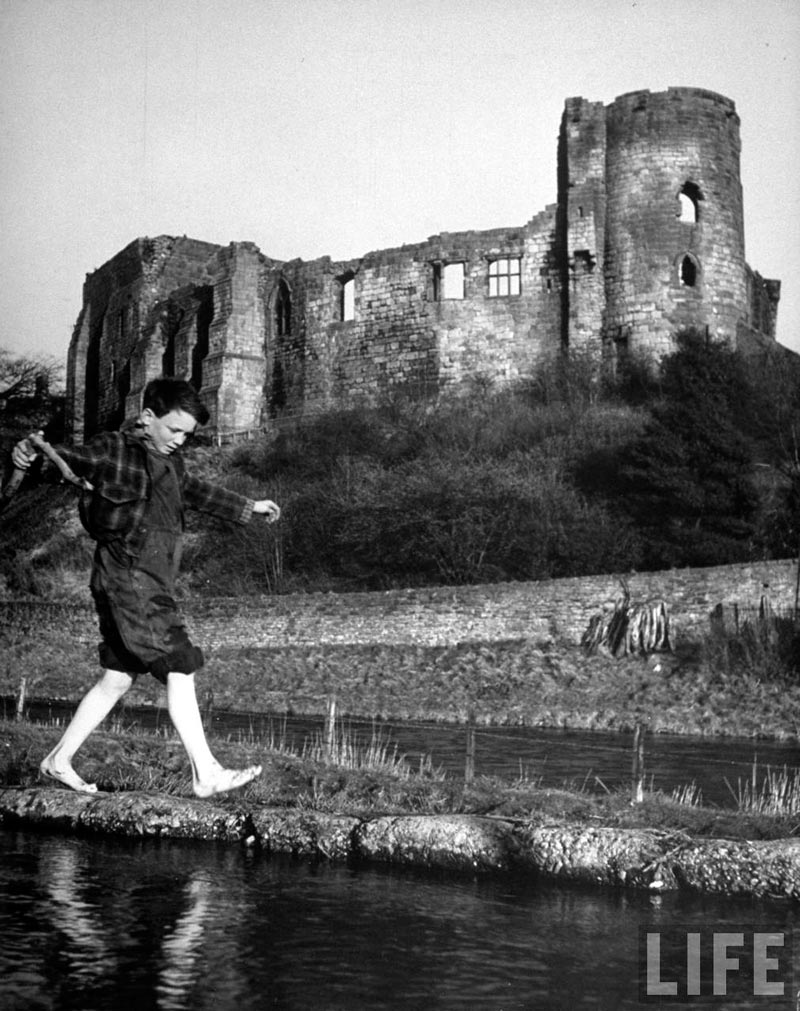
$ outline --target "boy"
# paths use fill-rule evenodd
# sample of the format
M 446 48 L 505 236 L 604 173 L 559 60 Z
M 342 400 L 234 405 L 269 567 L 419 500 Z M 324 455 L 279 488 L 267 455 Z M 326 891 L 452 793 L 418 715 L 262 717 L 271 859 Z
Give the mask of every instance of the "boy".
M 81 520 L 96 543 L 90 587 L 97 611 L 102 639 L 98 649 L 104 673 L 83 699 L 61 739 L 40 765 L 40 773 L 81 793 L 96 793 L 97 785 L 85 782 L 71 766 L 75 753 L 142 673 L 149 672 L 166 686 L 169 714 L 191 762 L 194 794 L 205 798 L 243 786 L 261 773 L 260 765 L 240 770 L 225 769 L 215 759 L 206 740 L 196 698 L 194 672 L 203 665 L 203 652 L 191 642 L 174 598 L 185 506 L 235 522 L 248 523 L 253 513 L 264 515 L 269 523 L 278 519 L 281 511 L 271 499 L 255 501 L 185 473 L 179 449 L 210 415 L 191 384 L 175 378 L 158 378 L 146 384 L 141 413 L 133 429 L 99 434 L 83 447 L 58 447 L 58 453 L 84 484 L 80 507 Z M 37 455 L 34 438 L 18 442 L 11 455 L 16 467 L 27 470 Z

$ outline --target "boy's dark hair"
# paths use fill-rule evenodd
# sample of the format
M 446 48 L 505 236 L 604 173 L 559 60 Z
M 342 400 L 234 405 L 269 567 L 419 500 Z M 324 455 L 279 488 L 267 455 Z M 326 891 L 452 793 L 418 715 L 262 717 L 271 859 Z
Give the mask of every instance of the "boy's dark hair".
M 174 410 L 182 410 L 194 417 L 200 426 L 206 424 L 210 415 L 196 390 L 188 381 L 171 377 L 162 377 L 151 380 L 145 387 L 142 405 L 143 409 L 150 409 L 156 417 L 162 417 Z

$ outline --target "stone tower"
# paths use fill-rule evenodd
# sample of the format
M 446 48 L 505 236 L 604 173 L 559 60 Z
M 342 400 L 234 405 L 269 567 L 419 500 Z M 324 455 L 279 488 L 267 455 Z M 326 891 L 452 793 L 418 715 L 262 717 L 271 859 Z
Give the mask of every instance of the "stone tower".
M 739 170 L 740 150 L 739 119 L 731 99 L 697 88 L 672 88 L 660 94 L 638 91 L 621 96 L 608 106 L 578 98 L 567 100 L 562 125 L 559 164 L 559 196 L 567 266 L 567 343 L 573 346 L 600 339 L 607 355 L 629 354 L 656 361 L 672 348 L 672 335 L 683 327 L 698 327 L 739 347 L 752 329 L 775 335 L 768 317 L 777 304 L 778 288 L 755 275 L 745 263 L 743 201 Z

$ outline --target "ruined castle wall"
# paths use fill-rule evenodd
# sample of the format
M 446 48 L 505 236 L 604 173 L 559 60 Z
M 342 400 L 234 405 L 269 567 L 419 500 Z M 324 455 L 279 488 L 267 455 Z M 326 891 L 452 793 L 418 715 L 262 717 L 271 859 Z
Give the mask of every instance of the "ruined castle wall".
M 305 354 L 304 399 L 309 408 L 372 400 L 391 391 L 427 392 L 478 380 L 502 383 L 529 374 L 535 362 L 548 350 L 558 345 L 559 321 L 556 273 L 551 268 L 556 213 L 553 207 L 523 227 L 482 232 L 444 233 L 417 245 L 370 253 L 361 259 L 344 263 L 320 261 L 305 268 Z M 518 262 L 519 294 L 494 296 L 490 293 L 489 264 L 499 259 Z M 449 264 L 463 264 L 462 297 L 448 297 L 441 273 Z M 354 282 L 354 318 L 341 319 L 341 286 L 351 275 Z
M 747 306 L 747 317 L 741 322 L 765 337 L 775 339 L 776 331 L 778 303 L 780 296 L 780 281 L 765 279 L 757 272 L 745 264 L 745 275 Z
M 142 393 L 146 383 L 164 372 L 165 354 L 169 351 L 173 361 L 174 373 L 188 379 L 190 374 L 179 371 L 187 366 L 191 352 L 185 345 L 177 356 L 174 347 L 170 348 L 170 341 L 175 339 L 175 312 L 177 307 L 173 292 L 186 286 L 208 286 L 214 276 L 214 262 L 219 246 L 183 237 L 160 236 L 154 239 L 140 239 L 142 282 L 139 290 L 138 311 L 140 319 L 138 340 L 130 360 L 130 381 L 126 399 L 125 416 L 129 419 L 136 415 L 140 407 Z
M 184 238 L 161 237 L 157 239 L 137 239 L 100 268 L 85 278 L 82 313 L 73 335 L 68 358 L 70 401 L 71 436 L 79 440 L 105 428 L 113 428 L 138 411 L 141 391 L 147 380 L 160 373 L 163 338 L 157 307 L 179 285 L 191 280 L 200 282 L 209 278 L 208 259 L 217 247 L 211 244 Z
M 640 91 L 621 96 L 607 108 L 607 190 L 606 333 L 612 338 L 629 342 L 630 351 L 645 352 L 655 360 L 672 349 L 671 335 L 683 326 L 708 327 L 712 336 L 735 341 L 738 320 L 747 313 L 742 198 L 739 176 L 739 120 L 732 101 L 702 89 L 672 88 L 661 94 Z M 697 193 L 697 221 L 681 221 L 679 195 L 686 184 Z M 687 285 L 681 270 L 687 256 L 697 272 Z
M 401 391 L 413 395 L 507 383 L 531 376 L 540 362 L 566 350 L 598 366 L 624 352 L 656 361 L 671 350 L 674 333 L 683 327 L 706 328 L 713 336 L 755 349 L 774 339 L 780 282 L 763 279 L 745 263 L 739 159 L 739 121 L 732 101 L 702 89 L 674 88 L 659 94 L 641 90 L 619 97 L 610 105 L 571 97 L 565 104 L 557 152 L 557 201 L 522 226 L 436 235 L 421 243 L 372 252 L 351 261 L 273 261 L 248 241 L 221 246 L 170 235 L 136 240 L 86 279 L 83 308 L 73 334 L 68 363 L 68 419 L 76 439 L 136 415 L 145 382 L 166 370 L 195 382 L 209 408 L 213 427 L 220 435 L 256 429 L 285 412 L 297 415 L 373 401 Z M 352 315 L 343 311 L 343 291 L 354 291 Z M 455 269 L 464 270 L 457 293 L 448 284 Z M 508 273 L 505 291 L 497 286 L 500 263 Z
M 604 268 L 605 262 L 606 174 L 606 129 L 605 106 L 574 97 L 566 102 L 559 139 L 558 162 L 559 247 L 562 270 L 563 312 L 563 341 L 570 350 L 593 356 L 599 364 L 602 352 L 601 342 L 605 304 Z
M 80 440 L 103 428 L 112 427 L 121 413 L 117 375 L 130 359 L 137 340 L 140 318 L 140 295 L 144 286 L 141 268 L 140 241 L 136 239 L 101 268 L 86 276 L 80 322 L 73 335 L 68 360 L 71 401 L 71 435 Z
M 219 251 L 215 259 L 214 316 L 209 331 L 209 349 L 202 365 L 201 395 L 211 415 L 210 422 L 220 434 L 256 428 L 263 422 L 266 376 L 266 274 L 272 263 L 251 243 L 233 243 Z

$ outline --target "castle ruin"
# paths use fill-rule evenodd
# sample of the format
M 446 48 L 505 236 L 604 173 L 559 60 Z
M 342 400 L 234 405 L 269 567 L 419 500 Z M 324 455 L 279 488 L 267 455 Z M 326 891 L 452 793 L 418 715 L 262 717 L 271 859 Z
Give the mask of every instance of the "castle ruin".
M 171 373 L 193 381 L 211 412 L 211 429 L 219 436 L 261 428 L 286 411 L 298 415 L 368 401 L 396 392 L 428 396 L 479 378 L 499 385 L 530 376 L 539 362 L 560 353 L 580 353 L 609 369 L 624 355 L 655 362 L 672 349 L 675 332 L 692 325 L 743 350 L 774 345 L 780 281 L 763 279 L 745 261 L 739 120 L 732 100 L 697 88 L 671 88 L 661 93 L 634 91 L 608 105 L 572 97 L 565 102 L 557 148 L 557 199 L 525 224 L 509 228 L 438 234 L 421 243 L 368 253 L 354 260 L 275 261 L 246 240 L 221 246 L 184 237 L 138 238 L 87 277 L 68 357 L 67 416 L 71 437 L 82 439 L 138 414 L 143 385 L 154 376 Z

